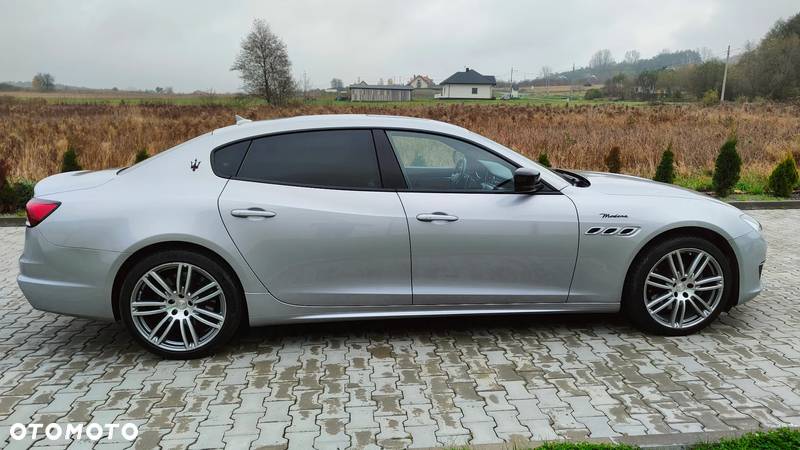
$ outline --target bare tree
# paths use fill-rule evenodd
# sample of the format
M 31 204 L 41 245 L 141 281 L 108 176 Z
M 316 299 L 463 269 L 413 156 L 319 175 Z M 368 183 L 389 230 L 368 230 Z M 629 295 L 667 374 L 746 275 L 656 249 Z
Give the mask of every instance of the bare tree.
M 601 49 L 594 54 L 591 58 L 589 64 L 590 68 L 604 68 L 616 63 L 609 49 Z
M 700 55 L 700 57 L 703 63 L 704 62 L 708 61 L 714 58 L 715 56 L 713 52 L 710 48 L 706 47 L 701 47 L 703 48 L 699 48 L 695 51 Z
M 236 58 L 231 70 L 240 72 L 240 77 L 243 82 L 245 91 L 251 94 L 260 96 L 270 103 L 284 103 L 297 88 L 291 74 L 291 65 L 285 45 L 281 39 L 272 33 L 268 25 L 262 19 L 256 19 L 253 24 L 253 29 L 242 41 L 240 51 Z
M 38 73 L 33 77 L 32 84 L 32 88 L 37 91 L 51 91 L 55 89 L 55 85 L 54 78 L 51 74 L 47 73 Z
M 625 53 L 625 62 L 629 64 L 633 64 L 637 63 L 640 59 L 640 52 L 637 50 L 630 50 Z
M 343 89 L 344 85 L 343 81 L 341 79 L 337 78 L 332 78 L 331 82 L 330 83 L 330 87 L 333 89 Z
M 548 66 L 542 66 L 541 71 L 541 77 L 545 82 L 545 86 L 546 90 L 549 94 L 549 88 L 550 80 L 554 73 L 552 68 Z M 513 91 L 513 86 L 512 89 Z

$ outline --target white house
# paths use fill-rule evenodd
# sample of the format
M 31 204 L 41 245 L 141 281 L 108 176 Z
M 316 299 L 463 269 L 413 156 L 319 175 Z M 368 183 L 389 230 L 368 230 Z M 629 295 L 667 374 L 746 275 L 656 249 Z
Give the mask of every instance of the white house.
M 435 87 L 435 83 L 430 77 L 422 75 L 414 75 L 410 81 L 405 85 L 418 89 L 426 89 Z
M 496 82 L 495 77 L 490 75 L 483 75 L 472 69 L 467 68 L 462 72 L 457 72 L 445 80 L 440 83 L 442 91 L 438 98 L 443 99 L 493 99 L 492 89 Z

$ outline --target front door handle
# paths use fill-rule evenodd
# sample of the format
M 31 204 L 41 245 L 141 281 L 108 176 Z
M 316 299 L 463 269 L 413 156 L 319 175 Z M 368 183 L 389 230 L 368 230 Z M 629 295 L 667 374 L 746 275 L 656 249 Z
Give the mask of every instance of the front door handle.
M 278 214 L 272 211 L 268 211 L 258 208 L 253 208 L 249 209 L 236 209 L 231 211 L 231 215 L 235 217 L 244 218 L 269 218 L 274 217 Z
M 453 215 L 449 215 L 445 213 L 441 212 L 433 212 L 435 213 L 420 214 L 416 216 L 417 220 L 424 222 L 442 221 L 453 222 L 458 220 L 458 217 Z

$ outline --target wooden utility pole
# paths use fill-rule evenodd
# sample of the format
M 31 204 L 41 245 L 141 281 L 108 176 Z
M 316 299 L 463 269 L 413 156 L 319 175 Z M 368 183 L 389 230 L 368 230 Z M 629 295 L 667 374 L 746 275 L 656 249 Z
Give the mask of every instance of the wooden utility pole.
M 575 65 L 573 62 L 572 69 L 572 70 L 570 78 L 570 93 L 569 100 L 571 100 L 574 93 L 574 85 L 575 79 L 574 75 L 575 69 Z
M 513 87 L 513 74 L 514 70 L 512 65 L 510 73 L 510 88 L 509 99 L 512 99 L 514 90 Z
M 730 45 L 728 45 L 727 50 L 723 79 L 721 91 L 720 103 L 724 103 L 725 99 L 726 82 L 728 70 L 730 54 Z

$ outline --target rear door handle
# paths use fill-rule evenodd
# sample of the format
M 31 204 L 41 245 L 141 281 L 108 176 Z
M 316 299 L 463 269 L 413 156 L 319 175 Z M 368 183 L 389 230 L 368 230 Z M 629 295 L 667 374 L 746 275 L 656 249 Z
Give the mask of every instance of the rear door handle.
M 274 217 L 278 214 L 272 211 L 268 211 L 258 208 L 253 208 L 249 209 L 236 209 L 231 211 L 231 215 L 235 217 L 244 218 L 269 218 Z
M 453 222 L 458 220 L 458 217 L 453 215 L 449 215 L 445 213 L 441 212 L 435 212 L 433 213 L 420 214 L 416 216 L 417 220 L 424 222 L 442 221 Z

